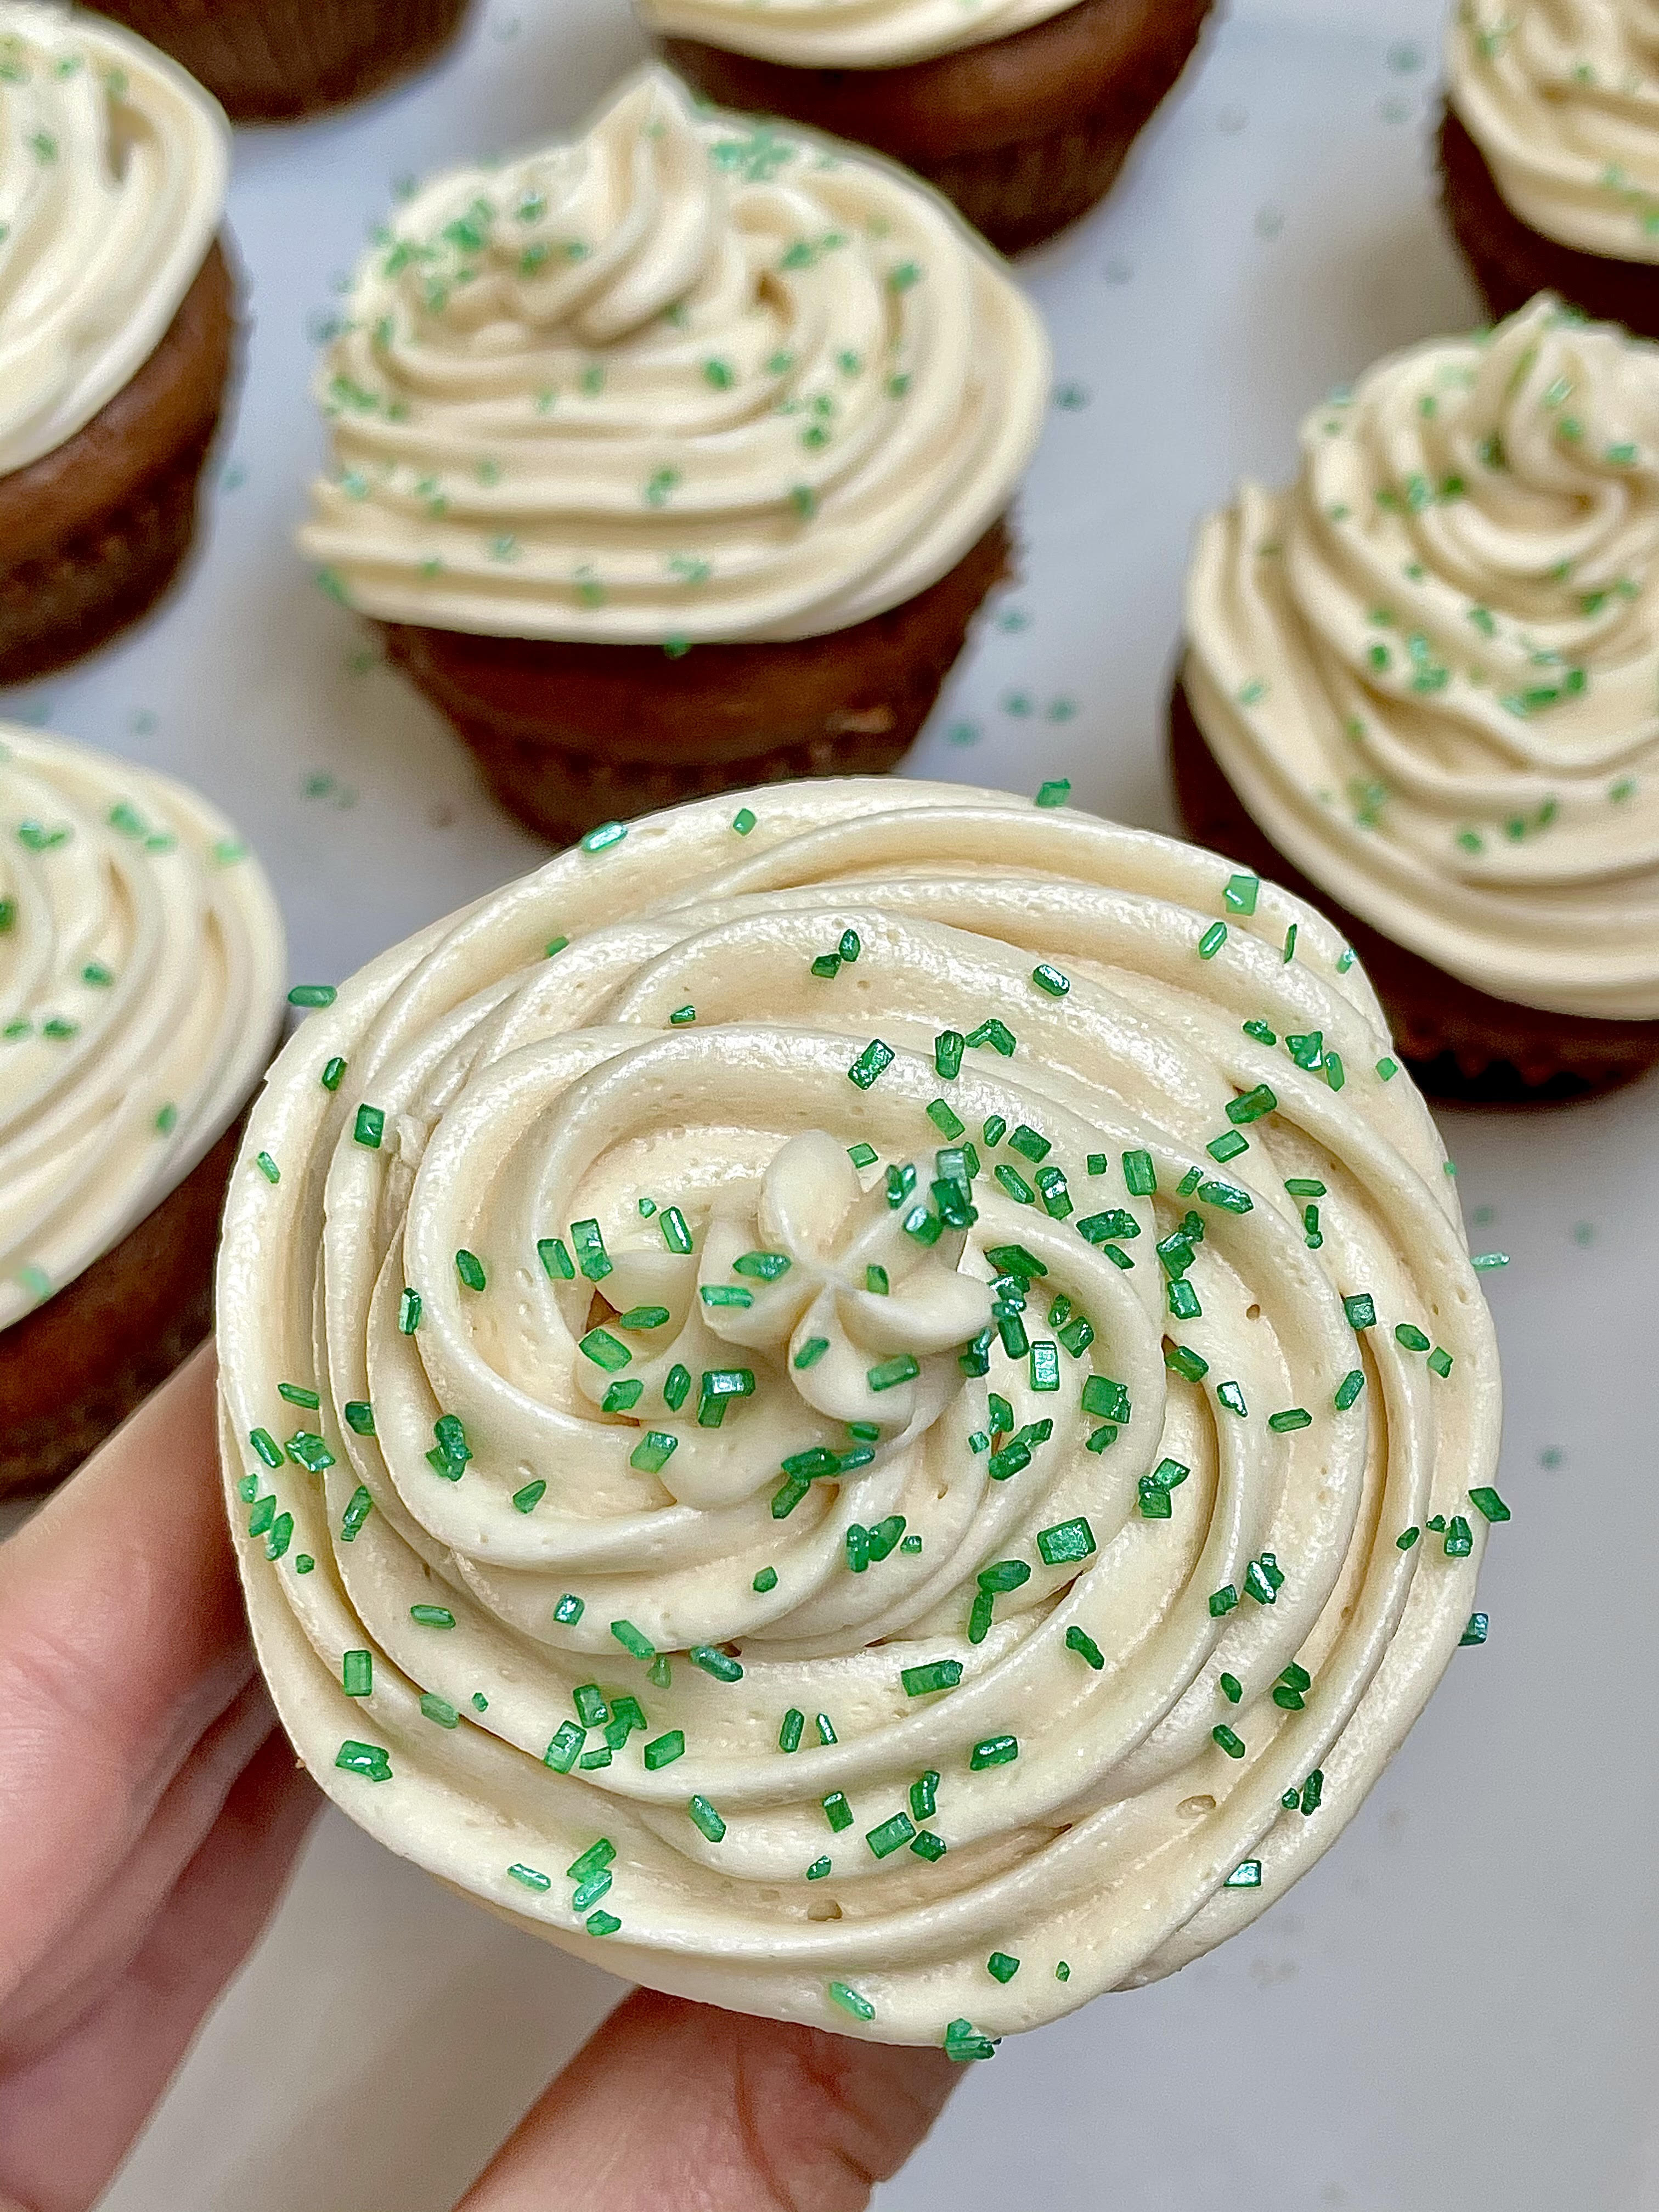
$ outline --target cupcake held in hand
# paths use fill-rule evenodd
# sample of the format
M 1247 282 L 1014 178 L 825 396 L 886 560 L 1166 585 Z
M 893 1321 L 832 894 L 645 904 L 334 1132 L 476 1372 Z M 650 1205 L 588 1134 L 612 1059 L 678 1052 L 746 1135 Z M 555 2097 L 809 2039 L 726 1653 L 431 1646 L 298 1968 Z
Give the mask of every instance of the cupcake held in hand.
M 1650 0 L 1461 0 L 1447 38 L 1448 101 L 1441 147 L 1447 210 L 1455 234 L 1494 315 L 1513 313 L 1540 290 L 1551 289 L 1596 317 L 1659 337 L 1659 22 Z
M 1352 933 L 1418 1077 L 1439 1095 L 1499 1101 L 1571 1097 L 1628 1079 L 1659 1060 L 1659 350 L 1540 301 L 1489 335 L 1436 341 L 1389 359 L 1307 418 L 1298 480 L 1277 495 L 1249 484 L 1201 530 L 1188 589 L 1188 651 L 1176 704 L 1175 757 L 1182 810 L 1195 838 L 1304 881 Z
M 100 0 L 99 12 L 113 17 L 173 55 L 218 99 L 236 122 L 289 119 L 346 104 L 375 92 L 425 66 L 450 42 L 467 12 L 469 0 Z
M 228 1202 L 218 1284 L 222 1455 L 228 1507 L 261 1663 L 296 1751 L 334 1802 L 388 1846 L 534 1931 L 648 1986 L 778 2019 L 985 2058 L 995 2039 L 1174 1971 L 1250 1923 L 1336 1839 L 1464 1642 L 1488 1522 L 1501 1521 L 1496 1349 L 1437 1134 L 1408 1076 L 1377 1073 L 1387 1035 L 1369 982 L 1314 910 L 1209 853 L 988 790 L 858 780 L 767 787 L 656 815 L 547 866 L 386 953 L 304 1024 L 255 1108 Z
M 507 807 L 555 840 L 686 795 L 769 777 L 890 768 L 918 733 L 981 600 L 1011 558 L 1006 511 L 1041 429 L 1050 362 L 1040 322 L 1003 267 L 939 201 L 886 166 L 806 136 L 696 112 L 675 79 L 652 70 L 630 83 L 581 137 L 490 168 L 451 173 L 406 203 L 357 276 L 346 331 L 327 349 L 318 379 L 333 452 L 301 542 L 337 596 L 383 624 L 391 653 L 451 718 Z
M 58 738 L 0 725 L 0 1490 L 41 1486 L 70 1472 L 207 1333 L 219 1211 L 234 1152 L 238 1121 L 276 1040 L 283 988 L 284 933 L 267 880 L 225 820 L 202 799 L 165 777 Z
M 0 0 L 0 685 L 25 680 L 85 654 L 146 611 L 171 582 L 193 538 L 199 477 L 219 419 L 231 361 L 234 302 L 231 276 L 216 235 L 223 213 L 229 137 L 216 105 L 161 54 L 96 19 L 28 0 Z
M 951 198 L 981 233 L 1006 252 L 1038 243 L 1077 219 L 1108 191 L 1139 133 L 1173 87 L 1195 48 L 1212 0 L 635 0 L 672 65 L 706 96 L 729 107 L 780 116 L 868 144 L 914 168 Z

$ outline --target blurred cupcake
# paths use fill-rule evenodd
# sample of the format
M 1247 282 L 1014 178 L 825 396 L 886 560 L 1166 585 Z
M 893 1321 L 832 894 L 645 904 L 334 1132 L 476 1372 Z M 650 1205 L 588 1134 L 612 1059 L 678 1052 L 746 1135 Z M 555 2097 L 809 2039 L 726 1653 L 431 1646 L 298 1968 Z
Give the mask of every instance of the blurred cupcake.
M 629 83 L 584 136 L 489 168 L 449 173 L 406 203 L 357 275 L 346 330 L 325 352 L 317 382 L 333 451 L 301 541 L 331 592 L 384 625 L 390 651 L 471 742 L 499 797 L 523 820 L 555 840 L 678 799 L 769 778 L 889 769 L 915 738 L 1011 550 L 1004 514 L 1040 431 L 1050 375 L 1041 323 L 1002 266 L 944 204 L 887 167 L 812 138 L 694 111 L 680 84 L 654 70 Z
M 288 119 L 356 101 L 409 76 L 430 62 L 453 37 L 471 0 L 102 0 L 99 9 L 167 51 L 210 90 L 237 122 Z
M 58 738 L 0 724 L 0 1491 L 46 1486 L 74 1468 L 207 1333 L 217 1222 L 243 1110 L 263 1073 L 278 1031 L 285 961 L 283 926 L 264 874 L 214 808 L 171 780 Z
M 1510 314 L 1540 290 L 1552 289 L 1595 315 L 1659 337 L 1659 47 L 1652 0 L 1461 0 L 1448 37 L 1448 105 L 1441 137 L 1445 201 L 1453 231 L 1494 314 Z
M 1659 350 L 1540 301 L 1487 336 L 1435 341 L 1388 360 L 1307 419 L 1299 479 L 1280 495 L 1249 485 L 1200 531 L 1188 593 L 1188 651 L 1175 705 L 1175 763 L 1181 806 L 1193 836 L 1308 886 L 1349 933 L 1392 1018 L 1401 1058 L 1438 1095 L 1499 1102 L 1571 1097 L 1626 1081 L 1659 1059 Z
M 1095 205 L 1116 178 L 1135 139 L 1177 80 L 1195 47 L 1212 0 L 635 0 L 672 64 L 707 97 L 731 107 L 781 116 L 868 144 L 914 168 L 937 186 L 999 247 L 1011 252 L 1049 237 Z
M 231 275 L 218 242 L 228 173 L 228 132 L 216 105 L 160 52 L 94 19 L 26 0 L 0 0 L 0 685 L 19 682 L 82 656 L 145 612 L 170 584 L 194 533 L 198 478 L 218 422 L 231 362 L 234 301 Z

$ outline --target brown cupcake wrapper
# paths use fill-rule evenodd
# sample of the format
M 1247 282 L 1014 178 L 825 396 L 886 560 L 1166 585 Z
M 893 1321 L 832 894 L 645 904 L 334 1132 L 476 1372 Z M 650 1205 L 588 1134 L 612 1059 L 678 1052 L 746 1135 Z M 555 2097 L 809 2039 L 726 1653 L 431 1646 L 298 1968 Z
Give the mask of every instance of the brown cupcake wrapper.
M 704 97 L 737 110 L 780 116 L 867 145 L 914 169 L 943 192 L 994 245 L 1012 252 L 1054 235 L 1101 198 L 1121 171 L 1135 139 L 1176 84 L 1197 46 L 1213 0 L 1079 0 L 1079 3 L 1022 33 L 894 70 L 808 70 L 757 60 L 693 40 L 661 40 L 665 58 Z
M 81 432 L 40 460 L 0 477 L 0 543 L 12 556 L 0 569 L 0 685 L 25 681 L 78 659 L 141 617 L 165 592 L 189 551 L 196 521 L 198 486 L 217 427 L 231 363 L 234 330 L 233 280 L 224 253 L 216 243 L 161 343 L 133 380 Z
M 430 63 L 457 32 L 471 0 L 103 0 L 99 9 L 173 57 L 217 99 L 234 122 L 281 121 L 341 106 L 378 92 Z
M 0 1334 L 0 1494 L 49 1487 L 71 1473 L 205 1338 L 211 1326 L 212 1280 L 220 1215 L 240 1140 L 240 1120 L 177 1188 L 118 1245 L 41 1305 Z
M 1011 571 L 1013 548 L 1006 525 L 1000 520 L 945 577 L 910 601 L 846 630 L 789 643 L 702 644 L 673 659 L 657 647 L 517 641 L 397 624 L 382 625 L 390 658 L 407 672 L 467 740 L 497 798 L 526 827 L 561 845 L 602 823 L 757 782 L 814 776 L 883 773 L 895 766 L 920 732 L 988 591 Z
M 1489 1105 L 1554 1105 L 1612 1091 L 1659 1066 L 1659 1022 L 1632 1022 L 1551 1013 L 1500 1000 L 1436 967 L 1353 915 L 1304 877 L 1258 825 L 1211 751 L 1179 678 L 1170 710 L 1171 759 L 1177 802 L 1188 836 L 1279 884 L 1327 914 L 1352 944 L 1389 1017 L 1398 1054 L 1426 1095 L 1444 1102 Z
M 1443 117 L 1439 139 L 1443 199 L 1450 229 L 1493 317 L 1500 319 L 1520 310 L 1540 291 L 1551 291 L 1598 320 L 1615 322 L 1640 335 L 1659 339 L 1659 266 L 1595 255 L 1547 238 L 1528 225 L 1507 204 L 1480 148 L 1455 112 L 1448 106 Z

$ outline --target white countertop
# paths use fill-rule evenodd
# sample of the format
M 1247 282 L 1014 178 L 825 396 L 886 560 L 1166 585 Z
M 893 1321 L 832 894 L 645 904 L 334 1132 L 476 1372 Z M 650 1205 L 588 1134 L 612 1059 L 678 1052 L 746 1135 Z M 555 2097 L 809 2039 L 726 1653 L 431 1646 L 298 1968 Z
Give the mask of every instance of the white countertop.
M 1659 1247 L 1659 1083 L 1559 1115 L 1448 1117 L 1478 1241 L 1515 1257 L 1489 1285 L 1506 1351 L 1510 1413 L 1503 1486 L 1517 1516 L 1493 1542 L 1482 1587 L 1492 1641 L 1460 1656 L 1425 1718 L 1343 1839 L 1291 1895 L 1234 1943 L 1152 1991 L 1105 2001 L 973 2068 L 926 2150 L 878 2199 L 883 2212 L 1238 2212 L 1659 2211 L 1659 2083 L 1644 2035 L 1659 1996 L 1656 1762 L 1634 1691 L 1649 1674 L 1659 1522 L 1649 1406 L 1651 1254 Z M 1473 297 L 1438 223 L 1429 161 L 1438 0 L 1241 0 L 1108 206 L 1024 267 L 1055 332 L 1060 389 L 1021 514 L 1028 579 L 988 623 L 914 759 L 919 771 L 1018 786 L 1068 773 L 1083 805 L 1167 826 L 1161 723 L 1191 524 L 1243 471 L 1282 477 L 1304 407 L 1384 349 L 1474 319 Z M 240 138 L 231 210 L 258 322 L 203 558 L 161 618 L 77 674 L 0 698 L 0 708 L 179 770 L 228 807 L 263 849 L 287 903 L 298 976 L 328 979 L 538 857 L 539 848 L 491 809 L 448 733 L 313 588 L 287 544 L 319 441 L 306 392 L 315 325 L 398 179 L 575 123 L 639 51 L 623 0 L 482 0 L 468 43 L 434 77 L 351 116 Z M 106 2203 L 112 2212 L 443 2212 L 618 1986 L 442 1890 L 329 1814 L 269 1936 L 225 2000 Z

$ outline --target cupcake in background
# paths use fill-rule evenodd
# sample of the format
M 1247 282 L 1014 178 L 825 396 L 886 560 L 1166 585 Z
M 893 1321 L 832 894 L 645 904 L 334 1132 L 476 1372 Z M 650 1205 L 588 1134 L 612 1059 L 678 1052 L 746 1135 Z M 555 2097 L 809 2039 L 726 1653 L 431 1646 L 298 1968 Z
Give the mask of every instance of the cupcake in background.
M 889 166 L 811 137 L 694 109 L 678 82 L 653 69 L 627 84 L 583 135 L 491 167 L 450 172 L 407 202 L 357 273 L 345 331 L 326 349 L 317 378 L 332 451 L 301 541 L 330 591 L 383 626 L 391 654 L 452 719 L 510 811 L 555 841 L 676 799 L 771 778 L 890 769 L 918 734 L 983 598 L 1010 563 L 1006 508 L 1042 428 L 1051 368 L 1042 326 L 1001 264 L 941 201 Z
M 0 1492 L 43 1486 L 67 1474 L 207 1334 L 217 1224 L 243 1112 L 265 1068 L 279 1030 L 285 958 L 283 924 L 264 872 L 216 809 L 170 779 L 58 738 L 0 724 Z
M 1398 1054 L 1433 1094 L 1493 1102 L 1569 1099 L 1625 1081 L 1659 1062 L 1659 349 L 1584 321 L 1544 297 L 1490 334 L 1433 341 L 1389 359 L 1307 418 L 1298 479 L 1281 495 L 1250 484 L 1201 527 L 1188 588 L 1188 649 L 1175 703 L 1174 754 L 1178 795 L 1190 834 L 1307 889 L 1347 930 L 1393 1022 Z
M 455 35 L 471 0 L 101 0 L 100 9 L 168 52 L 208 88 L 236 122 L 287 120 L 358 100 L 415 72 L 431 62 Z
M 1553 290 L 1595 316 L 1659 337 L 1659 25 L 1650 0 L 1459 0 L 1447 40 L 1448 95 L 1441 141 L 1445 203 L 1454 234 L 1495 316 L 1516 312 L 1540 290 Z
M 945 192 L 999 248 L 1012 252 L 1049 237 L 1094 206 L 1117 177 L 1134 141 L 1176 82 L 1196 46 L 1212 0 L 635 0 L 643 20 L 659 36 L 667 59 L 705 96 L 725 106 L 789 118 L 871 146 L 913 168 Z
M 162 54 L 97 19 L 29 0 L 0 0 L 0 685 L 20 682 L 81 657 L 144 613 L 167 588 L 187 552 L 195 527 L 198 480 L 219 420 L 232 358 L 235 295 L 219 233 L 228 180 L 228 132 L 216 104 Z

